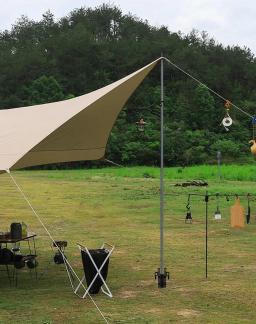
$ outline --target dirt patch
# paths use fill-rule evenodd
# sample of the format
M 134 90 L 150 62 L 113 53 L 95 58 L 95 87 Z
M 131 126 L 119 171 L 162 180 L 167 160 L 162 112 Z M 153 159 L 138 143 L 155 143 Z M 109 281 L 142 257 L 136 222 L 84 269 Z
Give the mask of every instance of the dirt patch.
M 180 316 L 187 318 L 194 316 L 199 316 L 199 312 L 194 310 L 188 309 L 184 309 L 179 311 L 178 310 L 177 315 Z
M 146 204 L 142 205 L 128 205 L 127 208 L 130 209 L 145 209 L 150 207 L 150 205 L 149 204 Z
M 127 255 L 127 251 L 122 250 L 118 249 L 120 250 L 115 250 L 114 254 L 117 255 Z
M 153 280 L 142 280 L 138 283 L 137 287 L 148 287 L 152 285 L 154 283 Z
M 154 314 L 162 314 L 162 309 L 154 307 L 150 307 L 152 308 L 145 310 L 145 313 Z
M 132 291 L 124 291 L 120 293 L 120 297 L 124 299 L 133 298 L 135 298 L 137 296 L 136 292 Z

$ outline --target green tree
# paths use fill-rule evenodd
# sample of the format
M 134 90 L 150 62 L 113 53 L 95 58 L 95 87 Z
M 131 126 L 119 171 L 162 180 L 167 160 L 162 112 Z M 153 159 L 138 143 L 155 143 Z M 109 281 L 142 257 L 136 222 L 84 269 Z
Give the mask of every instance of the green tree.
M 217 151 L 221 151 L 222 155 L 225 157 L 238 157 L 240 152 L 240 145 L 234 141 L 227 139 L 219 139 L 221 140 L 217 140 L 214 144 L 211 145 L 211 150 L 216 153 Z
M 195 129 L 208 129 L 212 127 L 216 119 L 215 114 L 214 100 L 208 89 L 204 86 L 200 85 L 196 88 L 195 92 L 193 105 L 191 113 L 191 126 Z
M 47 76 L 43 76 L 33 81 L 29 86 L 23 88 L 25 99 L 24 101 L 26 105 L 33 105 L 46 103 L 59 101 L 65 99 L 62 89 L 58 82 L 52 76 L 48 77 Z
M 9 108 L 61 100 L 79 95 L 98 89 L 131 73 L 160 56 L 161 52 L 179 66 L 228 99 L 247 110 L 251 115 L 255 115 L 256 101 L 255 83 L 256 67 L 255 57 L 249 49 L 236 46 L 226 47 L 210 38 L 206 32 L 201 33 L 195 30 L 187 35 L 172 32 L 165 26 L 156 27 L 131 14 L 123 14 L 118 7 L 111 5 L 102 5 L 96 8 L 80 8 L 57 20 L 50 11 L 43 14 L 41 20 L 35 21 L 25 16 L 20 17 L 10 30 L 0 32 L 0 108 Z M 209 162 L 216 153 L 213 145 L 216 141 L 229 140 L 231 150 L 227 150 L 227 157 L 240 156 L 248 153 L 248 141 L 251 137 L 251 122 L 234 109 L 230 110 L 234 123 L 228 134 L 220 124 L 225 114 L 224 102 L 209 92 L 207 88 L 200 86 L 177 69 L 165 63 L 165 165 Z M 158 64 L 126 104 L 124 114 L 120 114 L 117 122 L 113 128 L 107 151 L 108 157 L 120 163 L 131 164 L 159 164 L 159 149 L 160 127 L 159 116 L 160 94 L 160 72 Z M 136 132 L 135 123 L 142 116 L 147 122 L 146 130 L 143 135 Z M 239 148 L 239 153 L 232 143 Z

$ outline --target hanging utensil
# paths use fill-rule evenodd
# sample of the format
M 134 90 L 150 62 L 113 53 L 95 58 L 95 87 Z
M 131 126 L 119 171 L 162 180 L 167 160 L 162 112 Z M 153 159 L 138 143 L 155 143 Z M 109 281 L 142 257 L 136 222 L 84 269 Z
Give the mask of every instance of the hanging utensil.
M 190 193 L 188 196 L 188 199 L 186 207 L 187 210 L 185 219 L 185 223 L 190 223 L 191 225 L 192 221 L 192 215 L 191 211 L 190 198 Z
M 246 222 L 248 224 L 250 224 L 251 211 L 250 202 L 250 194 L 248 194 L 247 197 L 247 207 Z

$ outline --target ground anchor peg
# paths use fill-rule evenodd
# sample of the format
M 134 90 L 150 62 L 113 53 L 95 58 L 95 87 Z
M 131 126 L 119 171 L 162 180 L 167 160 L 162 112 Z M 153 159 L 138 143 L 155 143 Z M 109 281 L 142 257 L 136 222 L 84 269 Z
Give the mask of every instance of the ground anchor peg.
M 166 282 L 168 278 L 169 281 L 170 275 L 169 277 L 169 272 L 166 271 L 166 268 L 164 268 L 164 273 L 162 273 L 161 274 L 160 269 L 159 267 L 157 272 L 155 272 L 155 279 L 159 278 L 158 279 L 158 288 L 165 288 L 166 286 Z

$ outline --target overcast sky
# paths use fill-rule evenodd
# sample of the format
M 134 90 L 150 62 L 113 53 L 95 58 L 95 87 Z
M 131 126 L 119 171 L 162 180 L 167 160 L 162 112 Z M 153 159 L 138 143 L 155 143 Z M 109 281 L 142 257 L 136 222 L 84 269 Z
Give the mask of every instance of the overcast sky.
M 54 17 L 59 18 L 67 14 L 72 10 L 83 6 L 92 7 L 100 5 L 105 2 L 116 5 L 125 13 L 129 12 L 141 18 L 146 19 L 153 25 L 159 26 L 164 25 L 168 26 L 170 31 L 180 31 L 183 33 L 188 33 L 194 28 L 200 31 L 207 31 L 210 37 L 226 45 L 237 45 L 249 47 L 256 55 L 256 38 L 255 34 L 256 26 L 256 1 L 250 0 L 158 0 L 154 1 L 140 0 L 118 0 L 108 1 L 86 0 L 9 0 L 2 5 L 0 12 L 0 30 L 10 29 L 12 24 L 22 15 L 26 15 L 30 18 L 36 20 L 40 19 L 43 13 L 49 9 L 56 16 Z

